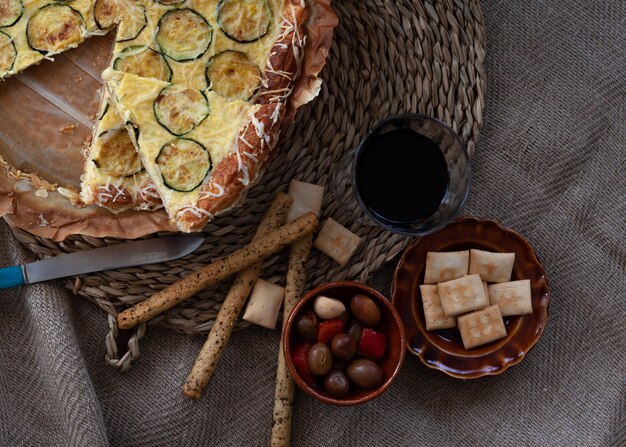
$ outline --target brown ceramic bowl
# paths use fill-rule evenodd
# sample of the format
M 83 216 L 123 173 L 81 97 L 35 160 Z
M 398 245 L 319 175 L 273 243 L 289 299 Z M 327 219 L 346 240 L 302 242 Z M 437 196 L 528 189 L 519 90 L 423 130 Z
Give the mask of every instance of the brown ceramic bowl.
M 389 300 L 373 288 L 356 282 L 343 281 L 323 284 L 307 293 L 297 305 L 289 316 L 283 334 L 283 347 L 287 365 L 297 384 L 304 392 L 317 399 L 329 404 L 345 406 L 361 404 L 377 397 L 388 389 L 398 374 L 404 359 L 406 340 L 402 320 Z M 385 353 L 381 359 L 377 361 L 384 374 L 384 381 L 379 387 L 368 390 L 361 389 L 351 384 L 349 393 L 345 397 L 339 398 L 333 397 L 324 390 L 321 376 L 316 386 L 312 387 L 304 382 L 295 368 L 290 353 L 296 342 L 295 330 L 291 328 L 297 316 L 303 311 L 312 310 L 314 297 L 321 295 L 341 300 L 348 310 L 351 297 L 357 294 L 365 294 L 374 300 L 378 305 L 382 315 L 382 320 L 376 330 L 383 333 L 387 336 L 387 343 Z
M 515 232 L 494 221 L 467 217 L 457 219 L 441 231 L 416 240 L 406 249 L 395 272 L 392 294 L 392 302 L 402 317 L 407 335 L 407 349 L 421 360 L 427 367 L 439 370 L 454 378 L 469 379 L 500 374 L 510 367 L 519 363 L 538 341 L 547 323 L 547 314 L 550 296 L 545 270 L 527 240 Z M 530 279 L 533 314 L 521 316 L 504 317 L 507 334 L 506 338 L 469 350 L 465 350 L 457 329 L 426 331 L 419 284 L 423 284 L 427 252 L 468 250 L 472 248 L 496 252 L 515 252 L 516 256 L 511 280 Z

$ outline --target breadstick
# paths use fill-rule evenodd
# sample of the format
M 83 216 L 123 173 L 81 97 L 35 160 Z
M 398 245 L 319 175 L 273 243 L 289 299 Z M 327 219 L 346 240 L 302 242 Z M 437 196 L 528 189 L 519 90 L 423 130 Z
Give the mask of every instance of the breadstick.
M 313 212 L 304 215 L 292 223 L 283 226 L 271 232 L 264 238 L 250 243 L 227 256 L 217 260 L 197 272 L 193 273 L 152 296 L 146 300 L 118 314 L 118 326 L 122 329 L 129 329 L 158 315 L 170 309 L 179 303 L 189 298 L 202 289 L 225 279 L 270 255 L 274 254 L 301 237 L 314 231 L 318 224 L 318 219 Z
M 273 414 L 273 422 L 271 442 L 271 447 L 289 446 L 290 442 L 292 418 L 292 406 L 295 390 L 294 380 L 286 365 L 285 354 L 282 349 L 283 340 L 281 335 L 278 363 Z M 293 243 L 290 250 L 283 315 L 283 331 L 288 317 L 297 303 L 303 295 L 306 283 L 306 265 L 312 245 L 312 234 L 310 233 Z
M 190 398 L 199 399 L 204 389 L 209 382 L 237 321 L 242 308 L 252 289 L 261 269 L 262 260 L 238 273 L 219 311 L 213 326 L 189 374 L 183 387 L 183 394 Z M 288 210 L 292 202 L 291 197 L 284 193 L 279 193 L 270 206 L 259 226 L 253 241 L 257 241 L 283 224 Z

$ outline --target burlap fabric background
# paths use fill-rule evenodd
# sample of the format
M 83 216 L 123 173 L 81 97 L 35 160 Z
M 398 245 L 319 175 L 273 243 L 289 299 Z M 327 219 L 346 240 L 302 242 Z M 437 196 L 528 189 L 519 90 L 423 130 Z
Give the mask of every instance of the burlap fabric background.
M 485 123 L 474 160 L 474 184 L 465 213 L 496 218 L 525 235 L 534 245 L 548 272 L 552 293 L 549 324 L 543 338 L 524 362 L 498 377 L 469 382 L 453 380 L 425 368 L 413 357 L 409 357 L 396 384 L 379 399 L 357 408 L 334 408 L 297 394 L 293 445 L 404 445 L 443 446 L 508 445 L 609 446 L 626 445 L 626 167 L 626 49 L 625 32 L 626 2 L 536 2 L 484 1 L 488 41 L 487 66 L 489 78 Z M 96 306 L 63 290 L 59 283 L 0 292 L 0 446 L 118 446 L 267 445 L 270 429 L 278 334 L 257 328 L 236 333 L 202 401 L 188 402 L 180 394 L 180 386 L 201 344 L 202 337 L 193 338 L 154 328 L 144 337 L 141 359 L 124 375 L 105 364 L 102 339 L 107 330 L 106 316 Z M 1 267 L 31 259 L 13 240 L 6 225 L 1 224 Z M 374 280 L 380 288 L 388 288 L 388 270 Z

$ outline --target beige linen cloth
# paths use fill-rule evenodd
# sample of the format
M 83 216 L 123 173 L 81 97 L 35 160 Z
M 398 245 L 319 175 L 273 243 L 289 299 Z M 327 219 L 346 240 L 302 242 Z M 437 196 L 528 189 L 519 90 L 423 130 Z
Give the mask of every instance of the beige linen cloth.
M 577 1 L 522 2 L 488 0 L 483 3 L 487 26 L 488 91 L 484 125 L 474 161 L 474 184 L 464 214 L 492 217 L 522 233 L 533 243 L 548 272 L 552 295 L 549 323 L 541 341 L 522 363 L 500 376 L 467 382 L 451 379 L 423 367 L 416 358 L 409 356 L 395 385 L 379 399 L 358 407 L 334 408 L 297 393 L 293 434 L 295 446 L 626 446 L 626 1 Z M 103 339 L 107 331 L 107 316 L 92 304 L 64 290 L 59 282 L 0 292 L 0 446 L 261 446 L 269 444 L 278 333 L 256 328 L 236 333 L 201 402 L 193 402 L 181 397 L 181 385 L 204 339 L 158 329 L 150 329 L 142 342 L 141 357 L 127 373 L 119 373 L 104 362 Z M 14 240 L 5 223 L 0 224 L 0 267 L 33 260 Z M 372 281 L 388 292 L 389 268 Z

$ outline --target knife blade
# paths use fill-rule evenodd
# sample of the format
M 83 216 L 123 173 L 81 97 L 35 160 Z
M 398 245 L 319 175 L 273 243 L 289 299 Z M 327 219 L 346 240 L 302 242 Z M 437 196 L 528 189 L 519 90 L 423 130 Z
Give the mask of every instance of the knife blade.
M 70 276 L 100 271 L 146 265 L 173 260 L 188 255 L 197 249 L 203 241 L 203 237 L 195 236 L 175 236 L 122 243 L 100 248 L 61 255 L 32 263 L 0 269 L 0 288 L 7 288 Z

